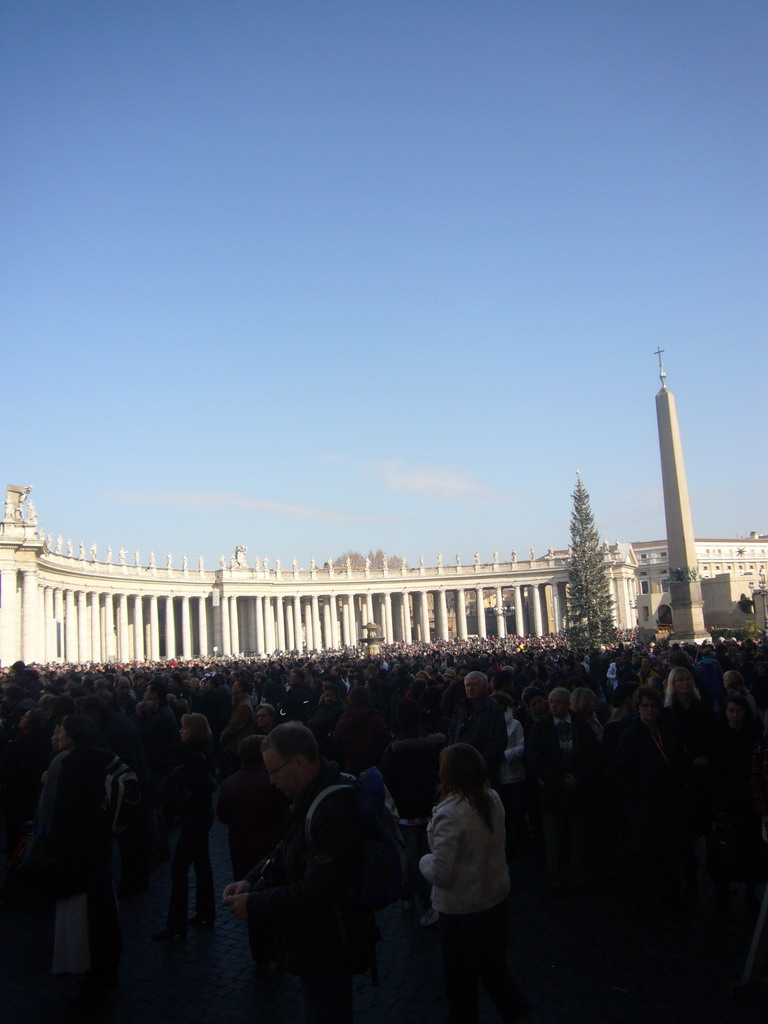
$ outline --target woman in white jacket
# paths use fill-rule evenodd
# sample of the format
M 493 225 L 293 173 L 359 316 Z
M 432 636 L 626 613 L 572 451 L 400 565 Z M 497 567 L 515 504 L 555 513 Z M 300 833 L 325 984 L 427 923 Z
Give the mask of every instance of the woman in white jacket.
M 428 829 L 428 839 L 431 852 L 420 859 L 420 870 L 432 887 L 432 905 L 439 913 L 438 925 L 443 957 L 446 997 L 449 1005 L 448 1024 L 475 1024 L 478 1020 L 477 985 L 480 980 L 505 1024 L 520 1024 L 533 1020 L 528 1004 L 509 974 L 507 963 L 507 900 L 510 884 L 505 854 L 504 810 L 498 794 L 489 788 L 483 757 L 469 744 L 455 744 L 442 750 L 440 758 L 441 801 L 434 809 Z

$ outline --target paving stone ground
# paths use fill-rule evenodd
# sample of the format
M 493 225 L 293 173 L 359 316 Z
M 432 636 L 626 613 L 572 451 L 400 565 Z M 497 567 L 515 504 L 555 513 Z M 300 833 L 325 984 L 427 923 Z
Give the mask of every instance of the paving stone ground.
M 745 907 L 739 891 L 731 896 L 725 922 L 713 921 L 711 892 L 702 869 L 700 905 L 688 916 L 653 917 L 631 911 L 618 880 L 608 881 L 597 893 L 557 901 L 546 890 L 541 850 L 534 849 L 515 863 L 510 949 L 510 965 L 542 1024 L 767 1024 L 768 998 L 765 994 L 746 1000 L 733 1000 L 728 987 L 742 975 L 758 909 Z M 49 975 L 53 931 L 51 911 L 25 890 L 10 895 L 0 909 L 0 1023 L 5 1024 L 63 1024 L 84 1019 L 114 1024 L 301 1024 L 303 1017 L 299 986 L 292 976 L 257 973 L 250 959 L 244 924 L 223 911 L 213 932 L 191 933 L 186 942 L 158 944 L 150 936 L 164 925 L 169 888 L 169 865 L 163 864 L 154 872 L 149 891 L 121 902 L 124 949 L 119 987 L 103 1009 L 89 1013 L 66 1006 L 63 998 L 72 982 Z M 442 1024 L 446 1016 L 436 932 L 421 928 L 417 919 L 394 907 L 380 914 L 379 987 L 374 989 L 368 976 L 355 980 L 356 1019 L 362 1024 Z M 225 831 L 218 823 L 210 835 L 215 881 L 220 890 L 231 879 Z M 485 998 L 481 1000 L 481 1024 L 499 1020 Z

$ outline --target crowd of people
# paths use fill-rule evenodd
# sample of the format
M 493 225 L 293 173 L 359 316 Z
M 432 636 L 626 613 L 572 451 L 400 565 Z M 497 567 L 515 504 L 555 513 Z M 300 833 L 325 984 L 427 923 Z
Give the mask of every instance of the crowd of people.
M 478 981 L 483 983 L 504 1022 L 534 1019 L 506 967 L 506 914 L 521 871 L 520 852 L 542 850 L 549 886 L 557 899 L 594 888 L 611 872 L 628 879 L 627 899 L 652 914 L 682 911 L 697 901 L 697 847 L 702 839 L 715 894 L 714 914 L 723 911 L 735 882 L 753 902 L 768 873 L 768 645 L 751 641 L 645 647 L 627 632 L 609 649 L 576 650 L 561 636 L 385 645 L 376 653 L 355 650 L 139 664 L 14 666 L 1 672 L 0 778 L 8 868 L 45 892 L 55 906 L 54 971 L 83 977 L 74 1000 L 98 1003 L 116 983 L 121 948 L 117 902 L 149 887 L 152 872 L 170 860 L 171 893 L 165 926 L 152 937 L 158 942 L 183 942 L 189 928 L 214 928 L 217 905 L 207 844 L 215 814 L 227 826 L 233 880 L 224 893 L 224 906 L 246 921 L 254 960 L 275 960 L 301 978 L 309 1020 L 352 1021 L 352 975 L 375 962 L 375 925 L 356 888 L 366 843 L 342 781 L 377 766 L 395 803 L 406 855 L 401 907 L 441 935 L 450 1022 L 476 1020 Z M 128 772 L 138 795 L 117 827 L 116 764 Z M 118 845 L 120 872 L 116 889 L 112 875 L 112 843 Z M 334 786 L 333 798 L 313 808 L 319 792 Z M 194 907 L 189 906 L 189 869 L 195 870 Z

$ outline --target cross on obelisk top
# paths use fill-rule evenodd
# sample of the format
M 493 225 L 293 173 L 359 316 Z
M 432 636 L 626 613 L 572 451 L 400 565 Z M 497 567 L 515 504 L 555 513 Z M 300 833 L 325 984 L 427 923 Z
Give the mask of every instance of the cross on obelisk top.
M 661 383 L 662 388 L 665 388 L 666 375 L 661 357 L 665 350 L 658 348 L 654 354 L 658 355 L 659 365 L 659 372 Z

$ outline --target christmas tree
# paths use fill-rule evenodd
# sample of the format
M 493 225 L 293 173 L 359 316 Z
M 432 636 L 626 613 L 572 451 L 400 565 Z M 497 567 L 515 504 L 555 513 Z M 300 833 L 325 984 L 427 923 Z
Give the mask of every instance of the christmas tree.
M 588 647 L 610 642 L 614 639 L 613 606 L 608 577 L 591 506 L 590 496 L 578 474 L 577 483 L 572 496 L 573 500 L 570 528 L 572 554 L 570 566 L 567 607 L 568 613 L 567 636 L 575 646 Z

